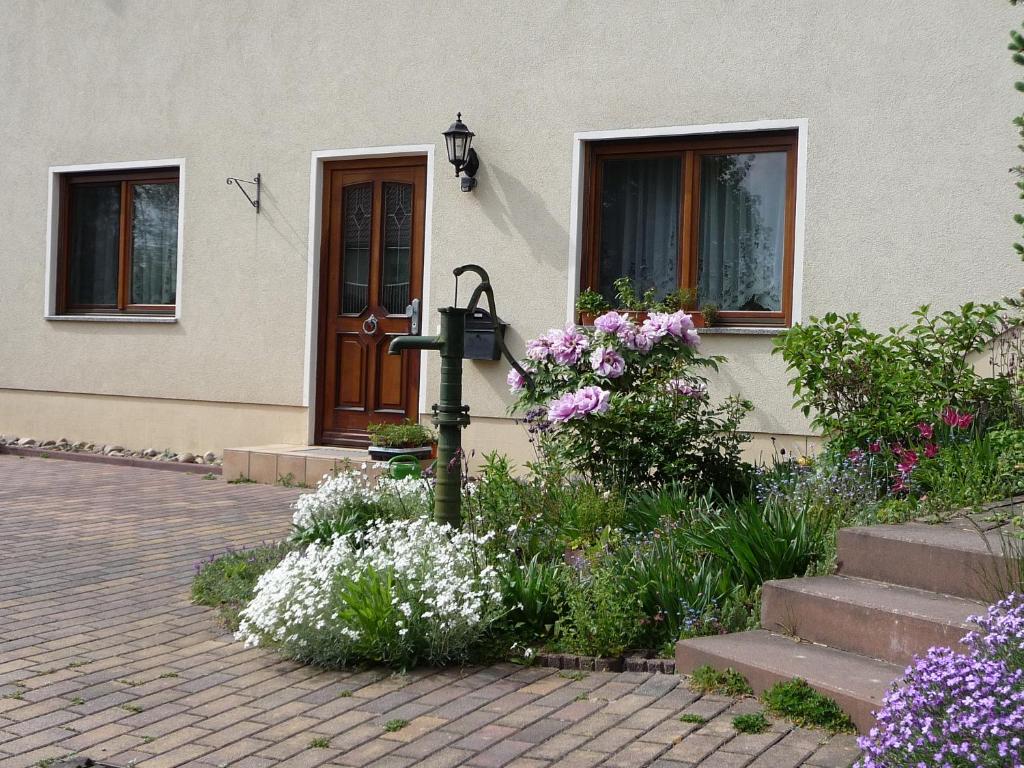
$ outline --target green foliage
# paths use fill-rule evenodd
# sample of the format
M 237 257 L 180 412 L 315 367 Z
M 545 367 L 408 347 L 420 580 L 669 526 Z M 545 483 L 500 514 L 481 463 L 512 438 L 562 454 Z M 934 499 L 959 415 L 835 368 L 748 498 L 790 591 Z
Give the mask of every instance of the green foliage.
M 399 719 L 395 718 L 386 722 L 383 729 L 388 732 L 396 732 L 408 725 L 408 721 L 403 719 Z
M 741 733 L 756 734 L 762 733 L 767 730 L 771 724 L 762 712 L 746 713 L 735 716 L 732 721 L 734 728 Z
M 309 747 L 312 748 L 329 748 L 330 744 L 330 739 L 326 737 L 316 737 L 311 740 Z
M 661 299 L 657 300 L 657 291 L 653 288 L 649 288 L 640 293 L 635 286 L 634 281 L 628 277 L 621 277 L 612 282 L 615 293 L 614 300 L 610 302 L 604 297 L 593 291 L 584 292 L 595 294 L 605 303 L 593 312 L 601 312 L 613 308 L 618 310 L 637 311 L 673 312 L 693 307 L 697 300 L 696 290 L 689 288 L 680 288 L 667 294 Z
M 399 448 L 412 448 L 430 446 L 435 440 L 435 436 L 432 430 L 422 425 L 408 421 L 402 424 L 386 423 L 371 423 L 366 426 L 372 445 L 380 447 Z
M 684 713 L 679 717 L 679 721 L 684 723 L 697 724 L 701 725 L 707 723 L 707 718 L 695 713 Z
M 576 301 L 576 310 L 581 313 L 598 314 L 609 309 L 610 305 L 606 298 L 600 292 L 588 289 L 581 292 Z
M 616 656 L 631 646 L 638 635 L 642 612 L 636 596 L 623 592 L 616 570 L 604 562 L 596 561 L 573 576 L 566 589 L 565 611 L 557 623 L 555 630 L 557 643 L 567 651 L 581 655 Z
M 536 554 L 522 565 L 513 558 L 501 571 L 502 589 L 508 609 L 505 622 L 520 639 L 531 640 L 550 636 L 563 609 L 565 591 L 569 580 L 569 568 L 561 562 L 549 562 Z
M 843 316 L 831 313 L 798 325 L 776 338 L 774 352 L 781 354 L 794 375 L 790 382 L 799 408 L 839 448 L 849 449 L 875 439 L 894 440 L 904 437 L 917 422 L 933 422 L 947 405 L 975 414 L 982 424 L 1000 421 L 1010 404 L 1007 381 L 982 377 L 975 370 L 968 357 L 985 349 L 1004 329 L 1000 313 L 1004 306 L 997 302 L 989 304 L 966 303 L 957 310 L 930 315 L 927 305 L 913 312 L 914 322 L 879 334 L 865 329 L 856 313 Z
M 922 459 L 911 475 L 915 493 L 923 510 L 942 515 L 959 509 L 972 507 L 1024 492 L 1024 462 L 1024 430 L 995 430 L 987 434 L 969 436 L 963 441 L 947 444 L 937 456 L 931 459 Z
M 805 681 L 797 677 L 791 680 L 779 682 L 763 692 L 761 698 L 769 712 L 777 716 L 788 718 L 799 726 L 822 728 L 832 733 L 845 732 L 855 732 L 854 726 L 848 715 L 831 699 L 817 692 Z
M 301 526 L 293 526 L 290 541 L 297 546 L 304 546 L 314 542 L 328 543 L 336 536 L 343 536 L 359 530 L 372 520 L 380 519 L 389 520 L 400 516 L 396 514 L 401 507 L 400 499 L 387 499 L 369 500 L 359 497 L 351 497 L 336 505 L 334 509 L 328 512 L 322 512 L 311 515 L 309 521 Z
M 250 549 L 231 550 L 197 565 L 191 589 L 192 598 L 195 603 L 218 608 L 223 620 L 232 631 L 238 627 L 238 613 L 252 597 L 256 583 L 260 576 L 278 564 L 291 549 L 290 545 L 282 543 L 262 546 Z
M 690 677 L 690 688 L 697 693 L 708 694 L 717 694 L 735 697 L 753 694 L 752 689 L 744 676 L 732 668 L 717 670 L 709 665 L 703 665 L 693 670 Z
M 720 317 L 720 311 L 718 305 L 713 303 L 706 303 L 701 308 L 701 312 L 705 325 L 709 327 L 714 326 Z

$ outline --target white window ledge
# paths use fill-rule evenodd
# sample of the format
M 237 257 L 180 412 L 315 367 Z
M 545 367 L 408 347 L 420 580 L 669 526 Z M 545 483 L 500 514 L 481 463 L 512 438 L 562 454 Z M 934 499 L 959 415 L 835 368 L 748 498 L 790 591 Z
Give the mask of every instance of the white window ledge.
M 100 322 L 111 323 L 178 323 L 178 318 L 171 316 L 120 315 L 46 315 L 45 320 L 56 321 Z
M 747 335 L 770 336 L 780 335 L 790 329 L 783 327 L 701 327 L 696 329 L 699 335 Z

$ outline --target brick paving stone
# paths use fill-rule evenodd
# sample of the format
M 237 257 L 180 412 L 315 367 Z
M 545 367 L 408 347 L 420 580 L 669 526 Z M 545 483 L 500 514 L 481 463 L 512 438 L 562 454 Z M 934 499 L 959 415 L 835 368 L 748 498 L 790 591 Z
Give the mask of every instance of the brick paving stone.
M 284 537 L 290 528 L 289 505 L 301 490 L 227 483 L 168 471 L 0 456 L 0 617 L 0 766 L 27 767 L 75 753 L 148 768 L 183 766 L 246 768 L 294 768 L 326 765 L 351 768 L 544 768 L 565 767 L 732 768 L 749 762 L 757 768 L 848 768 L 858 757 L 855 736 L 826 737 L 778 720 L 767 734 L 737 735 L 730 722 L 736 713 L 760 709 L 756 700 L 697 695 L 681 677 L 648 673 L 586 673 L 578 681 L 553 669 L 502 665 L 414 670 L 400 676 L 382 669 L 331 671 L 304 666 L 261 648 L 244 648 L 216 621 L 215 612 L 190 602 L 192 565 L 216 552 Z M 411 722 L 395 733 L 383 732 L 384 721 L 400 717 Z M 704 726 L 679 722 L 683 711 L 712 720 Z M 330 740 L 328 749 L 310 746 L 320 738 Z

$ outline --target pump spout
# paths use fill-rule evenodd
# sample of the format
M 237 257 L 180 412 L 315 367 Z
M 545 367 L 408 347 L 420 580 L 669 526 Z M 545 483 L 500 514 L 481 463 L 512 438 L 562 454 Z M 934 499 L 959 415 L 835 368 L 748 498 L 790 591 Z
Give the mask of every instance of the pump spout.
M 399 336 L 392 341 L 387 352 L 392 355 L 398 355 L 405 350 L 442 350 L 445 344 L 440 337 L 416 336 L 407 335 L 405 336 Z

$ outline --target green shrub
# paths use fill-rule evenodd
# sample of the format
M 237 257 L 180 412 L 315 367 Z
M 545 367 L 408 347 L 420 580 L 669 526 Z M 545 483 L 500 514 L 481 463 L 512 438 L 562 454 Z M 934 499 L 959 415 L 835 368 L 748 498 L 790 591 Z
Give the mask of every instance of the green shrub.
M 733 718 L 732 723 L 735 729 L 741 733 L 756 734 L 762 733 L 767 730 L 771 725 L 762 711 L 755 713 L 746 713 L 737 715 Z
M 822 728 L 832 733 L 856 731 L 847 713 L 843 712 L 835 701 L 817 692 L 805 681 L 798 677 L 791 680 L 779 682 L 763 692 L 761 698 L 769 712 L 775 715 L 788 718 L 799 726 Z
M 380 447 L 399 448 L 412 448 L 428 446 L 435 442 L 435 436 L 432 430 L 422 425 L 407 421 L 401 424 L 387 423 L 371 423 L 367 425 L 367 431 L 372 445 Z
M 618 573 L 607 563 L 598 561 L 586 566 L 570 580 L 566 590 L 565 611 L 556 625 L 556 638 L 559 646 L 572 653 L 597 656 L 617 656 L 632 645 L 639 633 L 642 611 L 637 597 L 625 591 Z
M 564 606 L 564 595 L 569 576 L 568 567 L 560 562 L 549 562 L 536 555 L 522 565 L 512 557 L 501 570 L 502 588 L 508 612 L 504 620 L 520 640 L 547 637 L 552 633 Z
M 696 692 L 704 694 L 717 694 L 735 697 L 753 694 L 752 689 L 744 676 L 732 668 L 717 670 L 709 665 L 703 665 L 693 670 L 690 677 L 690 688 Z
M 231 550 L 196 565 L 191 591 L 193 601 L 199 604 L 218 608 L 221 616 L 230 629 L 235 630 L 238 625 L 238 613 L 252 597 L 256 582 L 262 574 L 276 566 L 291 549 L 287 544 L 274 544 L 247 549 Z
M 790 382 L 802 413 L 812 417 L 812 424 L 845 450 L 879 439 L 886 441 L 902 439 L 917 423 L 934 421 L 945 407 L 951 405 L 977 415 L 983 424 L 997 423 L 1008 414 L 1010 391 L 1004 378 L 988 379 L 978 375 L 968 357 L 981 351 L 1003 331 L 1002 305 L 966 303 L 957 310 L 930 315 L 927 305 L 916 310 L 913 323 L 879 334 L 865 329 L 856 313 L 842 316 L 832 313 L 795 326 L 775 339 L 775 353 L 780 353 L 794 375 Z

